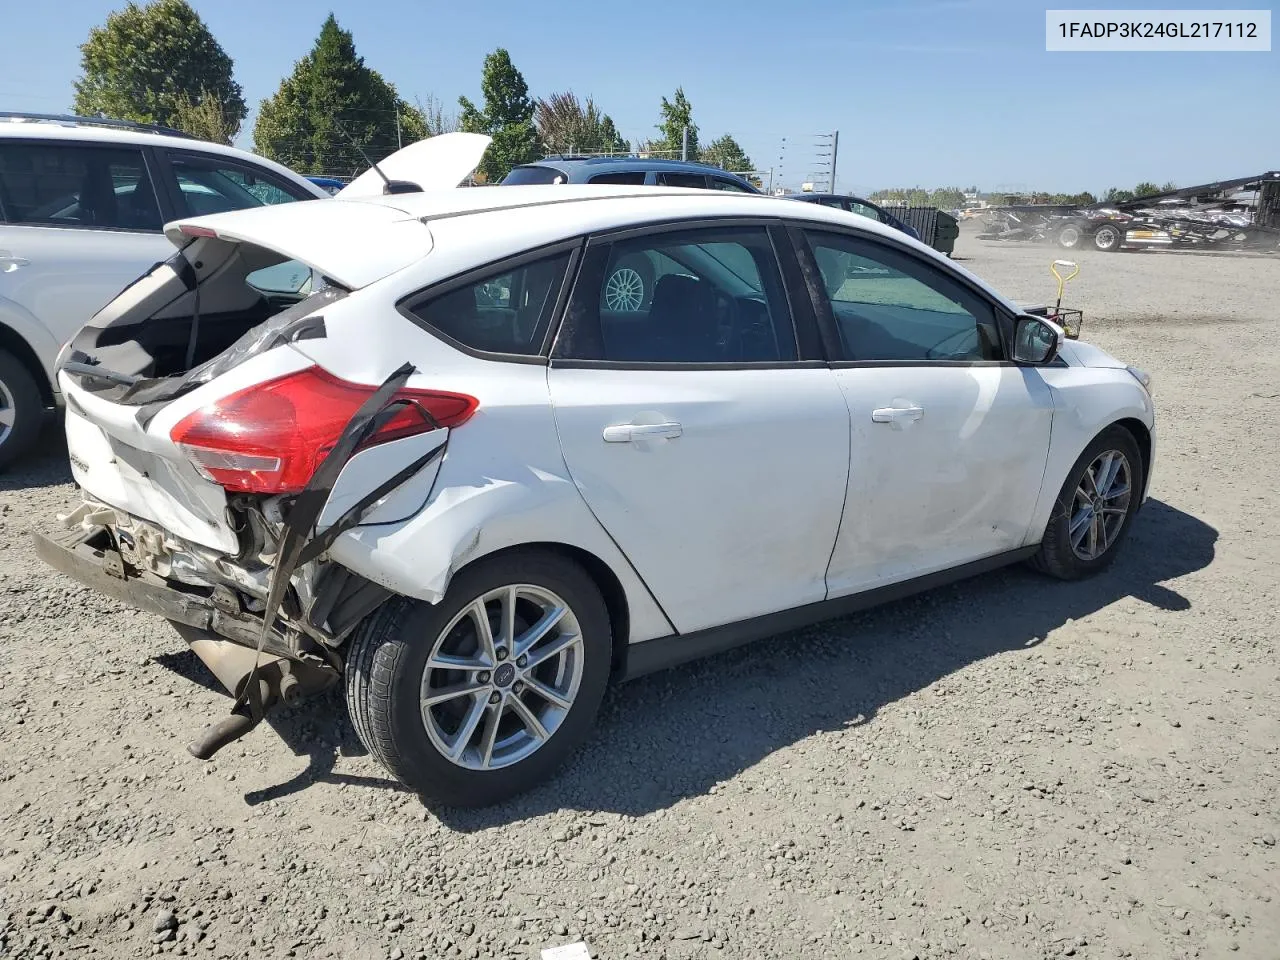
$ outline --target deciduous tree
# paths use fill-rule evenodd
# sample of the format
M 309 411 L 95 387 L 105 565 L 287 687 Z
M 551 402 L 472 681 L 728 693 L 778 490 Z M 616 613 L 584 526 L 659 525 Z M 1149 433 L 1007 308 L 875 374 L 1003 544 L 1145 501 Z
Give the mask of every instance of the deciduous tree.
M 750 158 L 732 135 L 724 134 L 713 141 L 697 155 L 702 162 L 718 166 L 731 172 L 742 173 L 753 171 L 754 166 Z
M 459 125 L 463 131 L 490 135 L 492 141 L 478 169 L 478 174 L 486 182 L 499 182 L 513 166 L 535 160 L 538 155 L 538 137 L 534 122 L 535 104 L 529 96 L 526 81 L 513 63 L 507 50 L 500 48 L 487 56 L 484 62 L 481 85 L 484 106 L 478 107 L 465 96 L 459 98 L 460 112 Z
M 174 126 L 198 136 L 221 132 L 215 139 L 228 141 L 236 135 L 247 112 L 241 86 L 232 78 L 233 63 L 187 0 L 155 0 L 142 6 L 132 2 L 108 16 L 105 25 L 92 28 L 82 48 L 82 76 L 75 82 L 74 112 L 83 115 L 102 114 L 114 118 Z
M 682 88 L 678 87 L 672 100 L 662 97 L 661 109 L 662 121 L 656 126 L 661 135 L 659 140 L 650 142 L 649 149 L 656 152 L 661 151 L 669 157 L 680 158 L 685 132 L 687 130 L 688 157 L 695 160 L 699 155 L 698 128 L 692 118 L 692 107 Z
M 536 102 L 534 118 L 539 137 L 545 151 L 560 153 L 626 153 L 630 146 L 619 134 L 611 118 L 598 109 L 591 97 L 579 102 L 575 94 L 570 91 L 553 94 Z

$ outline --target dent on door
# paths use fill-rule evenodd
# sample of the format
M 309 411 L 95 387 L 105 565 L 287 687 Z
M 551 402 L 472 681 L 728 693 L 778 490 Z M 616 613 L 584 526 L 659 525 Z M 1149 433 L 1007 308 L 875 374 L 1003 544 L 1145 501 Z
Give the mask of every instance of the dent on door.
M 834 596 L 933 572 L 1023 546 L 1044 476 L 1052 408 L 1051 393 L 1035 371 L 1004 366 L 972 367 L 867 368 L 838 371 L 853 413 L 850 494 L 827 581 Z

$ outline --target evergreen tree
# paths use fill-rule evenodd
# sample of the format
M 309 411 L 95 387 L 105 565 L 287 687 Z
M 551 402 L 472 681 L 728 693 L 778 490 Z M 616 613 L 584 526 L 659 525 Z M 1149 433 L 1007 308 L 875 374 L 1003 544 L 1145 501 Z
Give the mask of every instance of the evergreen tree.
M 333 14 L 329 14 L 310 53 L 296 64 L 292 74 L 283 80 L 275 95 L 262 102 L 254 131 L 255 150 L 302 173 L 352 175 L 368 167 L 355 143 L 374 161 L 381 160 L 403 145 L 426 136 L 429 127 L 421 113 L 401 100 L 394 87 L 357 54 L 351 33 L 340 28 Z

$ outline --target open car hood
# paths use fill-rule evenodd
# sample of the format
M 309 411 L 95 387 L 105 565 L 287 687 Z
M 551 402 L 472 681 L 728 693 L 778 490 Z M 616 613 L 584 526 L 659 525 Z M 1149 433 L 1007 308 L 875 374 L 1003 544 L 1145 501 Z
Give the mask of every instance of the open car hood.
M 409 144 L 379 163 L 379 167 L 388 179 L 411 182 L 425 191 L 456 188 L 468 178 L 478 165 L 492 138 L 479 134 L 456 132 L 432 137 Z M 357 177 L 334 196 L 341 199 L 383 195 L 385 182 L 376 170 L 369 169 Z

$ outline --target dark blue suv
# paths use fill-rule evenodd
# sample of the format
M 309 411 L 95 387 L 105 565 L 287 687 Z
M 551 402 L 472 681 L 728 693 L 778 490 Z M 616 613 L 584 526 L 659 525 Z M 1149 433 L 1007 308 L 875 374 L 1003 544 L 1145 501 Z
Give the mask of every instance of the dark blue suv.
M 712 189 L 750 193 L 762 193 L 746 180 L 720 168 L 705 164 L 683 161 L 629 157 L 550 157 L 539 161 L 514 167 L 501 182 L 502 185 L 575 184 L 641 185 Z

